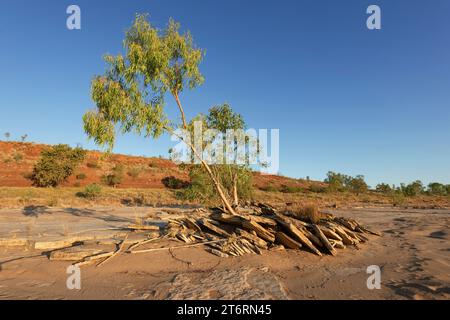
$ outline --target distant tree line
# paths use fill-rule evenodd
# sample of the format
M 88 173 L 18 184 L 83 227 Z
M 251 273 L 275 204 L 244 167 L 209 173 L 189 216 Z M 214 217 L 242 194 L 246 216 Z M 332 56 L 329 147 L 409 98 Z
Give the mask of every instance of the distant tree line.
M 398 187 L 394 185 L 390 186 L 391 185 L 385 183 L 381 183 L 377 185 L 375 190 L 380 193 L 386 194 L 390 194 L 395 193 L 410 197 L 420 195 L 424 195 L 445 196 L 450 195 L 450 184 L 445 185 L 437 182 L 433 182 L 425 186 L 419 179 L 413 182 L 408 184 L 401 183 Z
M 426 186 L 419 180 L 406 184 L 401 182 L 400 186 L 390 185 L 386 183 L 380 183 L 375 188 L 376 192 L 384 194 L 397 194 L 409 197 L 424 195 L 445 196 L 450 195 L 450 184 L 446 185 L 441 183 L 435 182 L 431 183 Z M 341 192 L 350 191 L 358 194 L 367 192 L 370 188 L 365 181 L 363 175 L 358 175 L 354 177 L 340 173 L 336 173 L 331 171 L 327 173 L 327 178 L 323 181 L 328 184 L 327 190 L 330 192 Z

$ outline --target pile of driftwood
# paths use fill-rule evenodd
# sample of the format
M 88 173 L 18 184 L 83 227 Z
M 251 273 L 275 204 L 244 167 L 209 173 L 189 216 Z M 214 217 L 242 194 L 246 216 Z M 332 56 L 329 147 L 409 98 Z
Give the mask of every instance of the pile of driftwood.
M 202 209 L 176 217 L 167 219 L 164 227 L 157 225 L 147 224 L 143 222 L 127 225 L 124 237 L 120 243 L 116 243 L 116 251 L 104 252 L 96 247 L 92 248 L 77 244 L 70 247 L 52 251 L 48 257 L 52 260 L 74 260 L 76 265 L 81 266 L 93 264 L 100 266 L 123 253 L 137 254 L 199 246 L 204 246 L 207 251 L 220 257 L 241 256 L 247 254 L 261 254 L 263 250 L 282 250 L 287 249 L 306 250 L 320 256 L 324 254 L 337 255 L 337 249 L 344 249 L 348 246 L 357 246 L 369 240 L 368 235 L 381 235 L 370 230 L 353 219 L 338 217 L 328 214 L 323 214 L 317 219 L 292 213 L 288 211 L 280 212 L 270 206 L 263 204 L 258 204 L 239 209 L 239 215 L 230 215 L 216 208 L 210 211 Z M 162 239 L 175 239 L 185 243 L 182 245 L 142 249 L 137 248 Z M 136 235 L 140 235 L 140 240 L 135 240 Z
M 272 207 L 262 204 L 255 208 L 250 210 L 246 213 L 241 211 L 241 215 L 232 215 L 216 210 L 207 217 L 197 219 L 188 216 L 169 221 L 164 231 L 165 236 L 178 239 L 188 244 L 205 244 L 207 251 L 220 257 L 239 256 L 246 254 L 261 254 L 261 250 L 304 249 L 320 256 L 324 253 L 336 255 L 336 249 L 344 249 L 348 246 L 356 246 L 369 240 L 367 236 L 369 234 L 380 236 L 380 234 L 368 229 L 352 219 L 340 218 L 330 215 L 326 215 L 315 223 L 301 217 L 279 213 Z

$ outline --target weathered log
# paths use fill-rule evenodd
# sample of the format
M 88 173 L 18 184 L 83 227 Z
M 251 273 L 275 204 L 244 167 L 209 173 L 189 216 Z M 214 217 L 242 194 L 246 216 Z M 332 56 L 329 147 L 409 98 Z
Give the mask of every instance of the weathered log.
M 345 249 L 347 247 L 340 241 L 339 241 L 331 239 L 330 241 L 331 245 L 335 248 L 341 249 Z
M 269 242 L 274 242 L 275 240 L 275 235 L 265 229 L 260 225 L 257 222 L 253 221 L 244 220 L 242 224 L 242 227 L 249 230 L 255 231 L 255 232 L 258 236 L 259 237 Z
M 126 244 L 126 241 L 128 237 L 128 233 L 125 238 L 123 240 L 118 249 L 110 256 L 106 258 L 98 264 L 97 263 L 97 267 L 98 267 L 104 264 L 108 261 L 110 260 L 122 252 Z
M 240 236 L 252 242 L 252 243 L 260 248 L 265 249 L 267 249 L 267 242 L 257 236 L 242 229 L 238 228 L 236 228 L 235 232 Z
M 261 216 L 252 215 L 244 218 L 248 218 L 252 221 L 254 221 L 260 224 L 269 226 L 274 227 L 277 225 L 276 221 L 270 218 Z
M 304 228 L 300 228 L 300 229 L 313 244 L 318 247 L 323 247 L 323 243 L 321 242 L 317 236 L 316 236 L 311 232 L 308 229 Z
M 229 256 L 228 254 L 213 248 L 205 248 L 206 251 L 219 257 L 224 258 L 228 258 Z
M 184 221 L 188 228 L 189 228 L 195 231 L 201 232 L 201 229 L 199 225 L 192 219 L 188 217 L 184 219 Z
M 318 238 L 319 238 L 331 255 L 335 256 L 337 253 L 336 251 L 328 240 L 324 233 L 322 231 L 317 225 L 313 224 L 312 227 Z
M 147 231 L 150 230 L 155 231 L 159 231 L 159 226 L 151 225 L 145 225 L 131 224 L 126 227 L 126 229 L 134 230 L 138 231 L 143 230 Z
M 332 239 L 340 241 L 342 241 L 342 237 L 341 236 L 330 229 L 326 227 L 322 226 L 319 227 L 325 236 Z
M 352 222 L 341 217 L 334 220 L 336 221 L 340 224 L 349 229 L 353 231 L 356 227 L 355 223 Z
M 358 227 L 364 232 L 370 234 L 378 236 L 382 236 L 382 234 L 378 232 L 371 230 L 370 230 L 363 226 L 359 225 Z
M 242 226 L 243 217 L 236 215 L 232 215 L 224 213 L 214 213 L 210 215 L 210 218 L 216 221 L 225 223 L 237 226 Z
M 336 226 L 335 229 L 336 233 L 341 237 L 341 241 L 346 245 L 354 245 L 355 243 L 354 239 L 348 234 L 347 233 L 342 227 L 338 226 Z
M 285 229 L 286 229 L 293 238 L 298 241 L 303 245 L 305 246 L 314 253 L 320 256 L 322 256 L 321 252 L 317 249 L 305 235 L 295 226 L 291 223 L 284 221 L 281 217 L 277 216 L 277 222 Z
M 300 243 L 289 237 L 289 236 L 282 232 L 277 232 L 276 235 L 276 241 L 281 244 L 285 247 L 291 249 L 299 249 L 303 246 Z
M 205 219 L 202 219 L 198 221 L 201 225 L 208 229 L 225 238 L 227 238 L 231 236 L 229 233 L 222 229 L 218 227 L 217 227 Z

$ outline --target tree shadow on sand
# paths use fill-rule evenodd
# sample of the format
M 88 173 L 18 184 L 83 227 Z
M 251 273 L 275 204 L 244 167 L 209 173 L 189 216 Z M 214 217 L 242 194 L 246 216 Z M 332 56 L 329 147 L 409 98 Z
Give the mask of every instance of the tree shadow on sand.
M 52 213 L 48 211 L 48 207 L 40 205 L 31 205 L 23 208 L 22 213 L 22 214 L 29 217 L 39 217 L 39 215 L 47 214 L 51 214 Z

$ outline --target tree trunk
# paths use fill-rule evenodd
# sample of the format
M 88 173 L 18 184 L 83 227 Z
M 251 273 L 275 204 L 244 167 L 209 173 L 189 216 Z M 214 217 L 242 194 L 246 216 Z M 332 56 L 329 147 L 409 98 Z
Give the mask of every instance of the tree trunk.
M 187 129 L 187 125 L 185 115 L 184 110 L 179 99 L 178 93 L 177 92 L 173 92 L 173 95 L 176 101 L 180 111 L 182 119 L 184 129 Z
M 234 173 L 233 176 L 233 205 L 234 207 L 238 207 L 239 203 L 238 195 L 237 178 L 237 173 Z
M 198 153 L 193 144 L 192 143 L 188 143 L 184 141 L 183 137 L 175 133 L 171 128 L 165 127 L 166 130 L 178 137 L 182 140 L 187 144 L 188 144 L 192 151 L 195 157 L 199 159 L 201 163 L 208 173 L 225 207 L 231 214 L 236 215 L 236 211 L 234 209 L 231 205 L 224 192 L 220 183 L 214 175 L 210 167 L 202 158 Z

